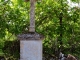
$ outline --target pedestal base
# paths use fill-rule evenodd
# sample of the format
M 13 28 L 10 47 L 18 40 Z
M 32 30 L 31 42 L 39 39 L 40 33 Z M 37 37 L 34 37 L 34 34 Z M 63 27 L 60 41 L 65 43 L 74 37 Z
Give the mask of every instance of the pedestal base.
M 43 36 L 37 33 L 26 33 L 28 34 L 24 34 L 18 35 L 18 39 L 20 40 L 20 60 L 42 60 L 42 42 Z
M 26 40 L 28 41 L 24 40 L 21 40 L 20 43 L 20 60 L 42 60 L 42 40 Z

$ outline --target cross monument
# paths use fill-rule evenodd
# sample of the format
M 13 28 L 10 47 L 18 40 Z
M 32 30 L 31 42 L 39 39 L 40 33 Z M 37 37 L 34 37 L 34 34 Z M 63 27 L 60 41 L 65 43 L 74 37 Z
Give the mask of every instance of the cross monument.
M 20 34 L 19 33 L 18 38 L 20 41 L 20 60 L 42 60 L 42 42 L 43 36 L 35 32 L 35 4 L 36 0 L 30 0 L 30 21 L 29 32 L 26 34 L 22 33 L 24 34 Z

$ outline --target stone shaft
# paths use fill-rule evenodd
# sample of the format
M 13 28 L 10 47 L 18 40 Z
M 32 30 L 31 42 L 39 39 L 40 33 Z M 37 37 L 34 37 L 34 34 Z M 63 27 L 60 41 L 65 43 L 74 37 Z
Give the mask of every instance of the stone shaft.
M 30 23 L 29 32 L 35 32 L 35 0 L 30 0 Z

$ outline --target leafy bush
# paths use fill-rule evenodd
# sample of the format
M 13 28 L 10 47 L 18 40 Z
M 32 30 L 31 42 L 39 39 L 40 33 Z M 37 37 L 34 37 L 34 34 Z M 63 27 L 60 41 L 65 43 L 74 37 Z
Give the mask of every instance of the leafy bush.
M 20 48 L 19 44 L 20 44 L 18 40 L 13 40 L 15 41 L 5 41 L 4 45 L 3 50 L 4 53 L 6 58 L 13 59 L 11 58 L 15 59 L 13 58 L 18 59 L 19 58 Z

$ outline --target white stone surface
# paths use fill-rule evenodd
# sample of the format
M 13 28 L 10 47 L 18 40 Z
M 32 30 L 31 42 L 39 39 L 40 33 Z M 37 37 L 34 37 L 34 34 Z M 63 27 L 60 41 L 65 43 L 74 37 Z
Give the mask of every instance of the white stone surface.
M 20 40 L 20 60 L 42 60 L 42 40 Z

